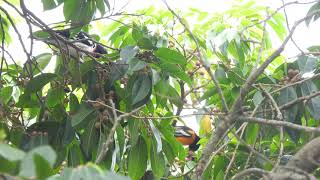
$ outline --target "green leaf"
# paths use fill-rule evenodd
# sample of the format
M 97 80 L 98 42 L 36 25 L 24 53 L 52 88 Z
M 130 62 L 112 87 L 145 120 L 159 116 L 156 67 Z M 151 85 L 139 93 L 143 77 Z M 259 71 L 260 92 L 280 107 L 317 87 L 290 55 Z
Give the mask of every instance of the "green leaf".
M 10 161 L 6 159 L 1 156 L 0 157 L 0 172 L 3 173 L 10 173 L 8 174 L 15 173 L 19 168 L 19 162 L 15 161 L 16 162 Z
M 64 100 L 64 97 L 65 93 L 63 88 L 61 87 L 57 87 L 59 88 L 49 89 L 46 99 L 46 103 L 48 106 L 49 107 L 53 107 L 59 104 L 62 104 Z
M 259 126 L 260 125 L 251 123 L 249 124 L 248 125 L 245 132 L 245 139 L 248 144 L 254 144 L 259 133 Z
M 95 1 L 79 0 L 66 0 L 64 3 L 63 11 L 64 13 L 65 19 L 68 23 L 70 21 L 73 23 L 81 25 L 84 25 L 90 22 L 93 16 L 96 9 L 96 6 Z
M 12 97 L 12 95 L 11 97 L 13 91 L 13 87 L 12 86 L 8 86 L 3 88 L 0 90 L 0 100 L 1 100 L 3 104 L 7 104 L 10 100 Z
M 128 123 L 130 136 L 130 142 L 131 146 L 133 146 L 137 143 L 139 135 L 140 122 L 135 120 L 136 119 L 130 119 Z
M 314 97 L 308 101 L 307 102 L 307 108 L 311 115 L 315 120 L 320 120 L 320 110 L 319 112 L 320 106 L 320 96 L 315 96 L 317 97 Z M 307 96 L 316 92 L 318 92 L 318 88 L 317 87 L 312 81 L 307 81 L 305 82 L 304 82 L 300 85 L 301 89 L 302 96 Z
M 55 0 L 42 0 L 43 8 L 44 11 L 53 9 L 57 7 L 57 3 L 56 5 Z
M 72 118 L 71 123 L 72 127 L 76 127 L 78 125 L 87 118 L 93 114 L 95 110 L 93 109 L 95 108 L 93 108 L 88 105 L 84 103 L 82 103 L 76 114 L 72 116 Z
M 34 32 L 33 31 L 32 36 L 34 36 L 35 38 L 42 39 L 46 39 L 51 37 L 51 36 L 48 32 L 41 30 L 38 31 Z
M 40 71 L 44 70 L 45 68 L 49 63 L 52 57 L 52 54 L 50 53 L 44 53 L 39 55 L 38 55 L 32 60 L 33 62 L 31 67 L 31 71 L 29 66 L 26 66 L 26 68 L 28 68 L 34 75 L 40 73 Z
M 215 75 L 218 80 L 223 80 L 227 78 L 226 74 L 223 68 L 219 67 L 218 67 L 215 72 Z
M 26 86 L 25 93 L 26 94 L 28 94 L 36 92 L 40 90 L 48 83 L 56 78 L 57 78 L 57 76 L 56 74 L 48 73 L 44 73 L 37 76 L 30 80 Z
M 167 141 L 163 140 L 162 143 L 163 141 L 163 151 L 166 156 L 167 159 L 170 164 L 172 164 L 173 163 L 176 156 L 175 155 L 174 151 L 172 147 Z
M 36 31 L 32 33 L 32 37 L 33 36 L 38 39 L 46 39 L 52 36 L 47 32 L 42 30 L 38 30 L 40 31 Z
M 26 154 L 22 151 L 18 149 L 12 147 L 6 144 L 0 144 L 0 156 L 1 156 L 6 159 L 10 161 L 17 161 L 23 159 L 23 158 L 25 155 Z
M 104 0 L 96 0 L 97 7 L 101 14 L 102 17 L 106 12 L 105 7 Z
M 169 88 L 168 94 L 169 98 L 168 98 L 170 102 L 171 102 L 177 106 L 177 107 L 181 107 L 183 104 L 183 103 L 180 96 L 177 91 L 176 89 L 171 86 L 167 87 Z
M 80 7 L 79 6 L 82 1 L 83 0 L 80 0 L 80 2 L 77 0 L 65 0 L 63 8 L 64 15 L 65 19 L 67 22 L 71 20 L 73 13 L 77 12 L 76 11 L 80 9 Z
M 213 162 L 214 166 L 213 173 L 214 177 L 220 176 L 219 175 L 219 173 L 225 169 L 228 161 L 225 157 L 221 156 L 218 156 L 214 158 L 214 164 Z
M 126 47 L 121 49 L 120 53 L 120 57 L 124 62 L 128 62 L 133 58 L 134 58 L 137 53 L 138 53 L 139 49 L 137 46 L 128 46 Z
M 40 105 L 37 98 L 35 94 L 33 93 L 34 94 L 29 95 L 31 94 L 22 94 L 19 98 L 19 100 L 17 104 L 17 107 L 30 108 L 35 108 L 40 106 Z
M 34 163 L 34 158 L 33 158 L 35 154 L 39 155 L 47 161 L 51 168 L 54 164 L 56 160 L 57 156 L 54 150 L 49 146 L 40 146 L 36 148 L 35 148 L 26 154 L 20 165 L 20 170 L 19 175 L 26 178 L 35 177 L 36 175 L 36 166 Z
M 132 147 L 129 153 L 128 168 L 128 173 L 130 177 L 134 180 L 137 180 L 141 178 L 144 174 L 147 167 L 148 153 L 147 149 L 147 145 L 143 137 L 141 136 L 139 136 L 138 140 L 136 145 Z
M 282 40 L 284 40 L 286 34 L 286 30 L 284 26 L 282 25 L 286 22 L 284 21 L 282 21 L 279 19 L 272 18 L 271 20 L 267 21 L 268 25 L 270 25 L 272 29 L 276 32 L 277 36 Z
M 156 56 L 164 63 L 179 64 L 183 65 L 187 63 L 187 61 L 183 55 L 176 51 L 166 48 L 160 48 L 156 51 L 155 52 L 155 56 Z
M 192 85 L 192 81 L 190 77 L 182 70 L 182 68 L 175 64 L 165 63 L 160 63 L 159 65 L 161 69 L 162 70 L 169 73 L 172 76 L 180 79 L 184 81 L 190 85 L 190 86 Z
M 288 87 L 280 91 L 280 94 L 278 98 L 279 104 L 280 106 L 285 104 L 291 101 L 293 101 L 297 99 L 297 94 L 294 88 L 292 87 Z M 283 114 L 284 120 L 290 122 L 295 123 L 296 119 L 297 119 L 298 109 L 298 105 L 296 104 L 294 105 L 293 105 L 288 109 L 284 110 Z M 296 133 L 290 129 L 287 128 L 285 129 L 293 140 L 296 139 Z
M 68 148 L 68 152 L 67 159 L 68 166 L 75 167 L 81 164 L 82 160 L 81 158 L 82 156 L 80 147 L 78 143 L 79 142 L 75 142 L 71 145 L 72 146 Z
M 149 38 L 143 37 L 144 38 L 140 38 L 138 41 L 137 45 L 142 49 L 152 50 L 155 49 L 154 45 L 153 45 L 151 40 Z
M 121 127 L 123 126 L 118 126 L 116 130 L 117 138 L 118 144 L 119 142 L 120 153 L 120 157 L 121 157 L 124 151 L 125 145 L 125 140 L 126 140 L 125 136 L 125 132 L 123 128 Z
M 263 98 L 261 91 L 258 91 L 254 94 L 253 99 L 253 100 L 255 107 L 259 106 L 259 104 L 264 100 L 264 96 Z
M 138 42 L 143 36 L 143 34 L 140 30 L 139 26 L 137 26 L 134 22 L 132 30 L 132 36 L 134 39 L 134 40 Z
M 299 56 L 299 57 L 296 61 L 298 65 L 300 72 L 301 73 L 303 74 L 304 73 L 312 72 L 317 68 L 318 60 L 319 59 L 309 56 Z
M 152 140 L 151 145 L 150 154 L 150 158 L 152 171 L 157 178 L 157 179 L 161 179 L 161 178 L 165 172 L 165 160 L 162 151 L 158 152 L 157 149 L 157 145 L 156 141 Z
M 104 179 L 111 180 L 129 180 L 129 178 L 127 177 L 116 174 L 114 172 L 102 170 L 100 167 L 94 164 L 90 163 L 87 164 L 82 166 L 80 166 L 77 168 L 66 168 L 68 167 L 63 168 L 63 170 L 61 174 L 61 179 L 64 180 L 85 179 L 104 180 Z
M 180 160 L 184 160 L 186 156 L 186 154 L 185 150 L 182 145 L 182 144 L 178 142 L 174 136 L 174 130 L 170 123 L 168 124 L 162 124 L 167 122 L 163 121 L 161 122 L 163 123 L 156 127 L 160 130 L 165 139 L 168 143 L 172 149 L 174 153 L 174 157 L 178 157 Z M 166 155 L 168 158 L 168 154 L 170 157 L 170 148 L 166 149 L 164 149 L 165 147 L 164 142 L 166 141 L 162 141 L 164 146 L 163 149 Z M 167 153 L 166 150 L 169 150 Z
M 92 151 L 98 148 L 97 145 L 99 141 L 98 131 L 97 130 L 95 126 L 95 125 L 97 118 L 96 116 L 93 116 L 90 120 L 89 124 L 87 126 L 84 131 L 84 132 L 81 136 L 81 146 L 83 151 L 87 158 L 90 158 Z
M 320 10 L 319 12 L 320 6 L 320 2 L 318 2 L 314 4 L 309 10 L 306 16 L 310 16 L 311 17 L 308 17 L 305 21 L 307 26 L 309 26 L 310 23 L 313 19 L 314 21 L 318 18 L 315 17 L 318 16 L 319 18 Z M 309 15 L 313 14 L 314 12 L 315 14 L 311 16 Z
M 138 76 L 138 77 L 135 81 L 132 90 L 132 96 L 134 97 L 132 101 L 133 107 L 136 103 L 137 104 L 143 100 L 149 95 L 152 90 L 152 82 L 148 75 L 146 74 L 144 75 Z
M 157 153 L 159 153 L 162 149 L 162 144 L 161 135 L 159 131 L 155 126 L 151 120 L 149 120 L 149 123 L 154 136 L 157 143 L 157 147 L 156 150 L 157 148 Z
M 109 0 L 104 0 L 104 2 L 105 2 L 107 6 L 109 11 L 110 11 L 110 5 Z
M 165 106 L 165 105 L 167 101 L 167 95 L 169 90 L 168 86 L 170 86 L 169 82 L 168 80 L 160 79 L 160 80 L 155 86 L 155 91 L 157 95 L 156 97 L 157 99 L 156 98 L 157 102 L 157 105 L 160 105 Z
M 78 99 L 75 94 L 71 93 L 70 92 L 70 97 L 68 98 L 70 98 L 69 102 L 70 112 L 71 115 L 77 112 L 80 107 L 80 105 Z
M 51 167 L 51 166 L 46 159 L 41 156 L 42 155 L 34 154 L 33 157 L 34 162 L 36 171 L 36 175 L 37 179 L 42 180 L 44 180 L 55 173 L 53 171 Z
M 133 73 L 133 72 L 141 70 L 146 67 L 147 63 L 136 58 L 132 58 L 134 59 L 129 60 L 129 65 L 128 72 L 126 72 L 130 75 L 134 74 Z

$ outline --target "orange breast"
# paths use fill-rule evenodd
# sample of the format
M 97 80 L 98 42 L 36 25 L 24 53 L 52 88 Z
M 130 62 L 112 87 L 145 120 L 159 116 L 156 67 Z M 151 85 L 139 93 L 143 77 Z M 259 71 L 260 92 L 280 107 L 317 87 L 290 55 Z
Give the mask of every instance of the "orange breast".
M 177 141 L 178 141 L 182 144 L 185 145 L 189 145 L 193 143 L 195 138 L 193 134 L 191 137 L 176 137 Z

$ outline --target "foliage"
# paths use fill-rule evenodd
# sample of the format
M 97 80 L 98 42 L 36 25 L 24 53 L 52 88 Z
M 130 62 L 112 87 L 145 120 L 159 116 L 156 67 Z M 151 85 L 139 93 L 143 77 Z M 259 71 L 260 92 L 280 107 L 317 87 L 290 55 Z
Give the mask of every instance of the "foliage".
M 2 53 L 0 78 L 0 172 L 21 178 L 54 179 L 106 179 L 177 178 L 190 177 L 211 135 L 215 133 L 211 128 L 211 120 L 214 127 L 219 125 L 224 115 L 222 102 L 218 92 L 220 87 L 227 104 L 230 108 L 239 95 L 240 90 L 257 66 L 261 65 L 276 49 L 274 38 L 284 41 L 288 34 L 285 17 L 282 13 L 256 5 L 254 1 L 236 2 L 234 6 L 225 12 L 212 14 L 194 9 L 178 13 L 186 23 L 188 19 L 196 19 L 195 23 L 184 24 L 178 23 L 179 19 L 169 11 L 152 7 L 138 11 L 139 15 L 123 14 L 115 21 L 105 24 L 99 20 L 114 16 L 108 0 L 42 0 L 43 10 L 51 10 L 63 5 L 64 22 L 57 24 L 64 29 L 71 28 L 71 37 L 82 31 L 89 33 L 94 40 L 106 45 L 108 53 L 98 58 L 83 56 L 83 63 L 56 48 L 34 54 L 26 53 L 28 60 L 21 66 L 9 57 L 11 52 L 4 51 L 7 46 L 13 43 L 11 36 L 17 32 L 8 30 L 15 27 L 14 17 L 18 13 L 12 9 L 8 15 L 2 7 L 9 3 L 0 3 L 0 34 Z M 278 120 L 311 127 L 318 127 L 320 116 L 320 97 L 314 94 L 318 93 L 319 83 L 315 78 L 305 79 L 308 75 L 319 72 L 319 57 L 313 54 L 319 53 L 319 46 L 309 47 L 309 54 L 299 55 L 294 62 L 289 62 L 282 56 L 277 57 L 251 87 L 242 106 L 256 111 L 252 116 L 267 119 L 277 119 L 279 115 L 267 94 L 272 96 L 282 114 Z M 251 152 L 246 145 L 250 145 L 273 162 L 297 151 L 312 136 L 308 133 L 285 127 L 283 138 L 275 127 L 251 123 L 242 127 L 243 122 L 237 121 L 227 136 L 220 142 L 227 143 L 224 149 L 214 157 L 205 171 L 204 178 L 209 179 L 218 179 L 229 178 L 248 167 L 258 167 L 269 171 L 275 165 Z M 188 160 L 188 152 L 174 137 L 174 129 L 171 124 L 174 120 L 181 120 L 180 112 L 191 106 L 199 112 L 201 147 L 192 161 Z M 33 40 L 50 37 L 51 29 L 59 30 L 50 26 L 50 31 L 29 13 L 26 21 L 43 29 L 32 33 Z M 318 18 L 319 3 L 315 3 L 308 12 L 309 18 L 305 20 L 308 25 Z M 97 156 L 103 152 L 110 132 L 112 139 L 105 157 L 101 162 L 97 162 Z M 210 67 L 219 83 L 219 88 L 212 80 L 205 67 Z M 234 134 L 237 130 L 241 130 L 242 144 Z M 234 156 L 234 162 L 228 168 L 229 160 Z M 21 9 L 18 2 L 13 2 L 13 6 Z M 191 28 L 192 35 L 188 33 L 184 28 Z M 271 15 L 269 19 L 265 20 L 265 14 Z M 98 34 L 92 34 L 93 30 L 97 30 Z M 283 155 L 280 149 L 283 145 Z

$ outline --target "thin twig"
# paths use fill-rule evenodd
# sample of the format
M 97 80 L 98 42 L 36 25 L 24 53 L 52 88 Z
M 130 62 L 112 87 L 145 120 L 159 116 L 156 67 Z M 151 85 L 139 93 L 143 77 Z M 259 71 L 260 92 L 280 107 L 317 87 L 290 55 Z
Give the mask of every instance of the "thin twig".
M 105 158 L 109 149 L 109 145 L 112 143 L 115 131 L 119 124 L 120 120 L 125 119 L 123 118 L 129 117 L 133 114 L 140 110 L 142 106 L 128 113 L 121 114 L 120 116 L 117 116 L 117 114 L 116 110 L 115 105 L 111 99 L 109 99 L 109 102 L 111 105 L 114 118 L 114 122 L 112 127 L 105 142 L 106 143 L 103 143 L 100 153 L 97 156 L 97 158 L 95 162 L 97 164 L 102 162 Z
M 267 125 L 276 126 L 282 127 L 281 126 L 297 130 L 299 130 L 310 133 L 313 132 L 320 132 L 320 128 L 310 127 L 300 125 L 289 122 L 282 121 L 276 120 L 274 120 L 262 118 L 253 117 L 239 116 L 237 119 L 243 122 L 255 123 Z
M 277 118 L 278 120 L 282 120 L 283 118 L 283 116 L 281 112 L 279 107 L 274 99 L 269 92 L 265 89 L 264 88 L 263 86 L 259 85 L 260 88 L 263 92 L 270 100 L 272 105 L 276 110 L 277 114 Z
M 199 47 L 199 45 L 198 41 L 191 31 L 187 26 L 179 15 L 172 9 L 171 8 L 166 1 L 167 0 L 162 0 L 166 6 L 169 11 L 177 18 L 184 28 L 189 34 L 196 45 L 196 49 L 198 54 L 199 59 L 201 63 L 210 76 L 213 81 L 215 85 L 219 96 L 221 101 L 223 110 L 224 112 L 228 112 L 229 110 L 228 106 L 225 99 L 221 88 L 219 82 L 212 71 L 211 70 L 210 66 L 206 64 L 203 58 L 203 56 Z

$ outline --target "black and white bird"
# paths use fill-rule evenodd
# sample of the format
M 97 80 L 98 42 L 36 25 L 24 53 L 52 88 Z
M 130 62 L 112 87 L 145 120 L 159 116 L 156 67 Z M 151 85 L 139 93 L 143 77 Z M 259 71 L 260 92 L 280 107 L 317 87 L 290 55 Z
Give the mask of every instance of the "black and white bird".
M 63 53 L 71 57 L 78 59 L 82 62 L 85 55 L 89 55 L 95 58 L 100 58 L 102 54 L 107 54 L 107 51 L 102 45 L 95 42 L 92 39 L 88 34 L 82 31 L 78 32 L 73 38 L 71 35 L 70 30 L 66 29 L 68 30 L 58 30 L 54 31 L 56 37 L 40 38 L 35 37 L 35 39 L 42 41 L 49 45 L 51 45 L 57 48 L 63 52 L 61 53 Z

